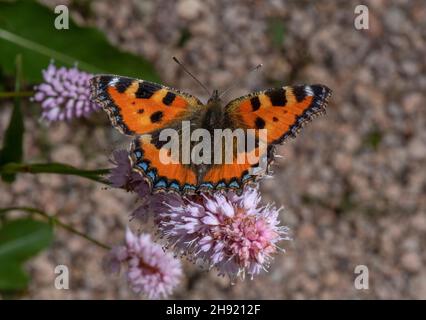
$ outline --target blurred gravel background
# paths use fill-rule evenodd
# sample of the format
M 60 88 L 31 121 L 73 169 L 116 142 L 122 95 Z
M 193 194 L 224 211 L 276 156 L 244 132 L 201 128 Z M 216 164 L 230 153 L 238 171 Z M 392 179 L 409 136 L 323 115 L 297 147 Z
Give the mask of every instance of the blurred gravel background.
M 284 206 L 281 223 L 291 228 L 294 241 L 286 245 L 287 254 L 278 254 L 269 271 L 252 281 L 248 279 L 231 286 L 227 279 L 217 277 L 214 271 L 207 273 L 185 262 L 186 277 L 173 297 L 193 299 L 205 298 L 226 299 L 260 298 L 265 299 L 365 299 L 426 298 L 426 101 L 426 4 L 423 0 L 363 1 L 370 9 L 370 30 L 354 29 L 354 9 L 359 1 L 199 1 L 195 0 L 161 1 L 112 1 L 68 2 L 73 16 L 83 25 L 97 25 L 118 47 L 144 56 L 156 66 L 165 84 L 186 90 L 203 98 L 203 91 L 170 59 L 174 54 L 209 87 L 223 89 L 256 64 L 263 62 L 263 70 L 249 77 L 229 95 L 230 99 L 256 89 L 299 83 L 324 83 L 334 91 L 327 115 L 316 119 L 306 127 L 298 137 L 280 148 L 281 158 L 275 164 L 275 178 L 262 183 L 264 199 Z M 51 175 L 21 175 L 11 187 L 0 182 L 0 202 L 4 205 L 27 205 L 42 208 L 98 239 L 111 244 L 121 241 L 129 214 L 137 205 L 135 197 L 120 190 L 105 189 L 97 184 L 77 178 Z M 104 251 L 59 229 L 54 245 L 27 265 L 35 280 L 23 298 L 138 299 L 128 288 L 123 278 L 106 276 L 100 266 Z M 84 168 L 108 167 L 108 158 L 113 149 L 127 146 L 129 141 L 111 129 L 104 114 L 100 113 L 90 120 L 42 126 L 37 120 L 37 112 L 27 112 L 25 144 L 27 159 L 60 161 Z M 71 273 L 70 290 L 55 290 L 53 268 L 59 264 L 68 265 Z M 354 286 L 354 270 L 357 265 L 367 265 L 370 275 L 370 290 L 357 290 Z M 2 133 L 8 120 L 10 108 L 1 108 L 0 129 Z M 65 1 L 46 1 L 51 6 Z

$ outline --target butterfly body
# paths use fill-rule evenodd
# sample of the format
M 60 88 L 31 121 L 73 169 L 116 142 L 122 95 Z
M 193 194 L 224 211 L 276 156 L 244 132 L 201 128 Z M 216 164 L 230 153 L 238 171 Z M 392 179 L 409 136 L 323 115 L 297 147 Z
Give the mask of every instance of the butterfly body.
M 213 100 L 207 104 L 206 107 L 201 126 L 202 127 L 206 129 L 224 129 L 225 124 L 223 108 L 219 100 Z
M 124 134 L 136 137 L 131 146 L 130 157 L 134 170 L 140 173 L 151 187 L 152 191 L 178 192 L 182 194 L 223 190 L 235 190 L 240 193 L 245 185 L 257 180 L 259 176 L 251 173 L 253 167 L 258 167 L 259 161 L 253 163 L 249 161 L 237 162 L 239 156 L 246 160 L 252 155 L 261 153 L 260 141 L 266 145 L 267 164 L 271 163 L 275 145 L 284 141 L 291 136 L 295 136 L 302 126 L 316 115 L 324 112 L 331 90 L 322 85 L 284 87 L 256 92 L 234 100 L 225 105 L 221 101 L 218 91 L 214 91 L 207 103 L 203 104 L 199 99 L 175 89 L 146 81 L 111 75 L 98 75 L 91 80 L 91 91 L 93 99 L 106 111 L 114 127 Z M 240 130 L 249 137 L 251 130 L 256 130 L 253 135 L 256 144 L 243 150 L 231 147 L 231 162 L 221 161 L 226 158 L 221 153 L 226 148 L 215 135 L 219 129 L 223 131 Z M 172 162 L 165 163 L 161 152 L 165 150 L 169 155 L 172 148 L 167 149 L 165 140 L 161 136 L 165 129 L 174 130 L 179 141 L 178 157 L 171 157 Z M 194 139 L 193 133 L 208 132 L 207 146 L 198 155 L 195 151 L 201 139 Z M 262 130 L 266 131 L 268 135 L 264 137 L 256 133 Z M 211 161 L 198 162 L 199 158 Z M 193 158 L 194 153 L 198 158 Z

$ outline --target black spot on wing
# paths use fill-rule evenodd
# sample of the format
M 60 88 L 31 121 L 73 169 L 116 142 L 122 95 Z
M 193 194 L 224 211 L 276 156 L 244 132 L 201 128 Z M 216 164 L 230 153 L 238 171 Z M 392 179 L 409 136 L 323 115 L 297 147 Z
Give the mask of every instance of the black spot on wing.
M 295 97 L 297 102 L 299 103 L 303 101 L 306 98 L 307 94 L 306 96 L 305 86 L 295 86 L 293 89 L 293 93 Z
M 151 97 L 155 92 L 161 89 L 161 86 L 150 82 L 142 81 L 140 83 L 139 81 L 139 86 L 136 92 L 135 93 L 135 97 L 138 98 L 142 98 L 147 99 Z
M 128 87 L 132 84 L 133 80 L 129 78 L 119 78 L 119 79 L 114 85 L 118 92 L 120 93 L 124 93 Z
M 159 131 L 154 132 L 151 137 L 151 141 L 158 150 L 162 148 L 165 144 L 171 141 L 172 137 L 170 136 L 167 137 L 167 139 L 164 139 L 160 140 L 160 136 L 161 130 L 157 130 Z
M 264 128 L 266 123 L 265 122 L 263 118 L 259 117 L 257 117 L 255 121 L 255 125 L 257 129 L 262 129 Z
M 162 101 L 165 105 L 170 106 L 173 102 L 176 96 L 175 94 L 169 91 L 168 93 L 167 91 L 167 93 L 162 100 Z
M 144 113 L 144 109 L 140 108 L 142 109 L 138 109 L 137 113 L 139 114 L 143 114 Z
M 261 105 L 259 98 L 257 96 L 250 98 L 250 102 L 252 107 L 252 111 L 255 111 L 259 109 Z
M 264 92 L 266 93 L 264 94 L 268 96 L 270 100 L 272 105 L 275 106 L 279 107 L 283 107 L 285 106 L 287 102 L 285 92 L 285 90 L 281 88 L 279 89 L 275 89 L 268 91 Z
M 157 112 L 152 113 L 150 117 L 151 122 L 154 123 L 160 122 L 163 117 L 163 112 L 161 111 L 155 111 Z
M 273 122 L 277 122 L 278 120 L 278 118 L 276 117 L 271 118 L 273 119 Z

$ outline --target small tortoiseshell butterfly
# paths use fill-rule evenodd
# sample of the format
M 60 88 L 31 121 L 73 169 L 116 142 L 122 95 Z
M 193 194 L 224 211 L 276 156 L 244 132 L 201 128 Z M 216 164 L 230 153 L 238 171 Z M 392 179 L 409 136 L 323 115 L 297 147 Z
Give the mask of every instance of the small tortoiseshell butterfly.
M 167 128 L 174 128 L 179 132 L 182 121 L 190 121 L 191 129 L 204 128 L 211 132 L 215 129 L 267 129 L 267 163 L 270 164 L 274 156 L 274 146 L 283 142 L 289 137 L 294 137 L 301 127 L 315 116 L 324 112 L 331 93 L 330 89 L 323 85 L 307 85 L 289 86 L 251 93 L 223 105 L 216 89 L 206 104 L 189 94 L 151 82 L 113 75 L 98 75 L 91 79 L 91 96 L 107 113 L 114 127 L 126 135 L 136 136 L 131 146 L 130 156 L 132 167 L 144 177 L 153 192 L 164 191 L 173 191 L 185 194 L 203 191 L 228 190 L 232 189 L 239 193 L 245 185 L 255 180 L 258 176 L 250 174 L 250 168 L 258 166 L 258 164 L 243 163 L 203 164 L 199 165 L 175 163 L 163 164 L 159 158 L 160 150 L 164 143 L 158 138 L 161 130 Z

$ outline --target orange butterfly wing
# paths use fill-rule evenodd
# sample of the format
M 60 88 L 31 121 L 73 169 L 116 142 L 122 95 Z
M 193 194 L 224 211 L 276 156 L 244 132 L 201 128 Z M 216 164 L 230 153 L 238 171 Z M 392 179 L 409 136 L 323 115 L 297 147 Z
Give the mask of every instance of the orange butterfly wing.
M 193 112 L 202 104 L 198 99 L 188 94 L 151 82 L 124 77 L 109 75 L 98 75 L 91 79 L 90 83 L 92 99 L 101 106 L 107 113 L 114 127 L 124 134 L 131 135 L 137 134 L 140 135 L 152 132 L 162 128 L 171 126 L 171 124 L 189 116 Z
M 129 135 L 142 135 L 134 140 L 131 146 L 130 157 L 134 170 L 140 173 L 144 179 L 150 186 L 153 191 L 174 191 L 187 193 L 191 191 L 195 191 L 197 182 L 195 173 L 190 167 L 179 164 L 163 164 L 160 160 L 159 149 L 151 140 L 151 135 L 158 132 L 164 128 L 175 127 L 184 119 L 190 120 L 203 105 L 198 99 L 190 95 L 152 82 L 113 75 L 97 75 L 90 80 L 91 93 L 92 99 L 100 105 L 107 113 L 114 127 L 124 134 Z
M 197 181 L 196 174 L 189 165 L 185 165 L 178 163 L 170 163 L 166 164 L 161 161 L 160 154 L 160 150 L 151 140 L 150 136 L 144 135 L 135 139 L 132 144 L 131 147 L 130 157 L 133 169 L 143 176 L 145 181 L 149 184 L 151 189 L 155 192 L 168 191 L 172 191 L 184 193 L 192 193 L 196 191 Z
M 253 93 L 231 101 L 225 108 L 225 116 L 234 129 L 238 128 L 249 129 L 267 129 L 266 145 L 267 165 L 273 160 L 274 145 L 284 142 L 289 137 L 295 137 L 303 125 L 312 120 L 314 116 L 324 113 L 331 93 L 330 89 L 323 85 L 300 85 L 267 90 Z M 258 163 L 253 165 L 233 163 L 214 166 L 208 170 L 204 178 L 204 183 L 212 189 L 229 188 L 241 191 L 244 185 L 258 178 L 250 173 L 250 168 L 258 167 Z M 256 147 L 255 151 L 260 159 L 262 156 Z M 259 139 L 264 138 L 259 135 Z
M 218 165 L 214 165 L 208 170 L 203 178 L 203 181 L 197 189 L 201 191 L 222 190 L 227 190 L 232 189 L 240 193 L 245 185 L 255 180 L 257 176 L 252 174 L 252 169 L 258 166 L 258 163 L 254 164 L 251 164 L 245 153 L 245 161 L 242 163 L 238 163 L 237 156 L 234 157 L 233 162 L 228 164 L 226 163 Z M 259 149 L 255 147 L 251 152 L 259 155 Z
M 298 86 L 290 86 L 253 93 L 242 97 L 232 101 L 226 106 L 226 113 L 238 127 L 246 129 L 267 129 L 267 144 L 277 144 L 282 142 L 291 135 L 294 138 L 303 125 L 312 120 L 314 116 L 324 113 L 331 93 L 330 89 L 323 85 L 300 85 Z

